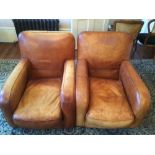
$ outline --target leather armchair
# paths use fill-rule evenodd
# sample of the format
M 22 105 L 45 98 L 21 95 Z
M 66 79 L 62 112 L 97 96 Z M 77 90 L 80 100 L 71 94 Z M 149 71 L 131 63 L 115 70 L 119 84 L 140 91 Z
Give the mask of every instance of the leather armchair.
M 13 71 L 5 83 L 0 95 L 0 106 L 8 123 L 13 127 L 36 128 L 53 128 L 74 127 L 76 122 L 75 117 L 75 78 L 74 71 L 75 73 L 74 62 L 74 37 L 69 33 L 44 32 L 26 31 L 19 34 L 19 44 L 22 58 Z
M 136 72 L 132 65 L 130 64 L 129 59 L 133 41 L 132 37 L 129 34 L 121 32 L 84 32 L 79 35 L 78 40 L 78 57 L 76 75 L 76 122 L 77 126 L 82 126 L 96 128 L 116 128 L 135 127 L 139 125 L 149 111 L 150 107 L 150 95 L 148 90 L 144 83 Z

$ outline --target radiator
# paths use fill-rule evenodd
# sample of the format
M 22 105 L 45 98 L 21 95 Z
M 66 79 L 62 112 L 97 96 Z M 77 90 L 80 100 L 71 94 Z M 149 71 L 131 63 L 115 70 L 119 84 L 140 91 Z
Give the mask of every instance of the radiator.
M 17 36 L 18 36 L 19 33 L 26 30 L 40 30 L 55 31 L 59 31 L 59 20 L 57 19 L 13 19 L 13 21 L 15 28 Z

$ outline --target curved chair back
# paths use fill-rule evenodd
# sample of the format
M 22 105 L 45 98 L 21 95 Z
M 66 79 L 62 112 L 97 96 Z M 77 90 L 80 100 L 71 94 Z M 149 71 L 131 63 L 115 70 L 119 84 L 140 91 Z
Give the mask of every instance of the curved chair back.
M 133 41 L 133 40 L 130 34 L 119 32 L 84 32 L 80 34 L 78 40 L 78 59 L 83 59 L 87 60 L 88 63 L 90 68 L 118 68 L 121 63 L 123 60 L 127 60 L 129 59 Z
M 72 59 L 74 59 L 74 38 L 72 34 L 70 33 L 60 32 L 56 32 L 36 31 L 26 31 L 19 34 L 19 43 L 20 47 L 21 55 L 23 58 L 27 58 L 31 63 L 32 67 L 32 77 L 57 77 L 62 76 L 63 72 L 64 64 L 65 60 Z

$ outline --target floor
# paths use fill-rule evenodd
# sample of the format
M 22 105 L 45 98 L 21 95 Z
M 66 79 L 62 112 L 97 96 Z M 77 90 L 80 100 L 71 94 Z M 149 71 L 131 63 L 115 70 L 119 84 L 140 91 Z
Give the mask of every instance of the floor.
M 0 59 L 19 59 L 20 57 L 20 52 L 19 47 L 17 42 L 15 43 L 0 43 Z

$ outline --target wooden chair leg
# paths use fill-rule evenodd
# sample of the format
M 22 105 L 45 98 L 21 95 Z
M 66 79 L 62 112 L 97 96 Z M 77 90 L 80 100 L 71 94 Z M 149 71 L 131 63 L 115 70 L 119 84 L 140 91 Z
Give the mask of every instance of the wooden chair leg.
M 155 63 L 155 52 L 153 55 L 153 63 Z
M 134 58 L 137 48 L 137 41 L 136 39 L 133 43 L 132 54 L 131 55 L 131 59 L 135 59 Z

